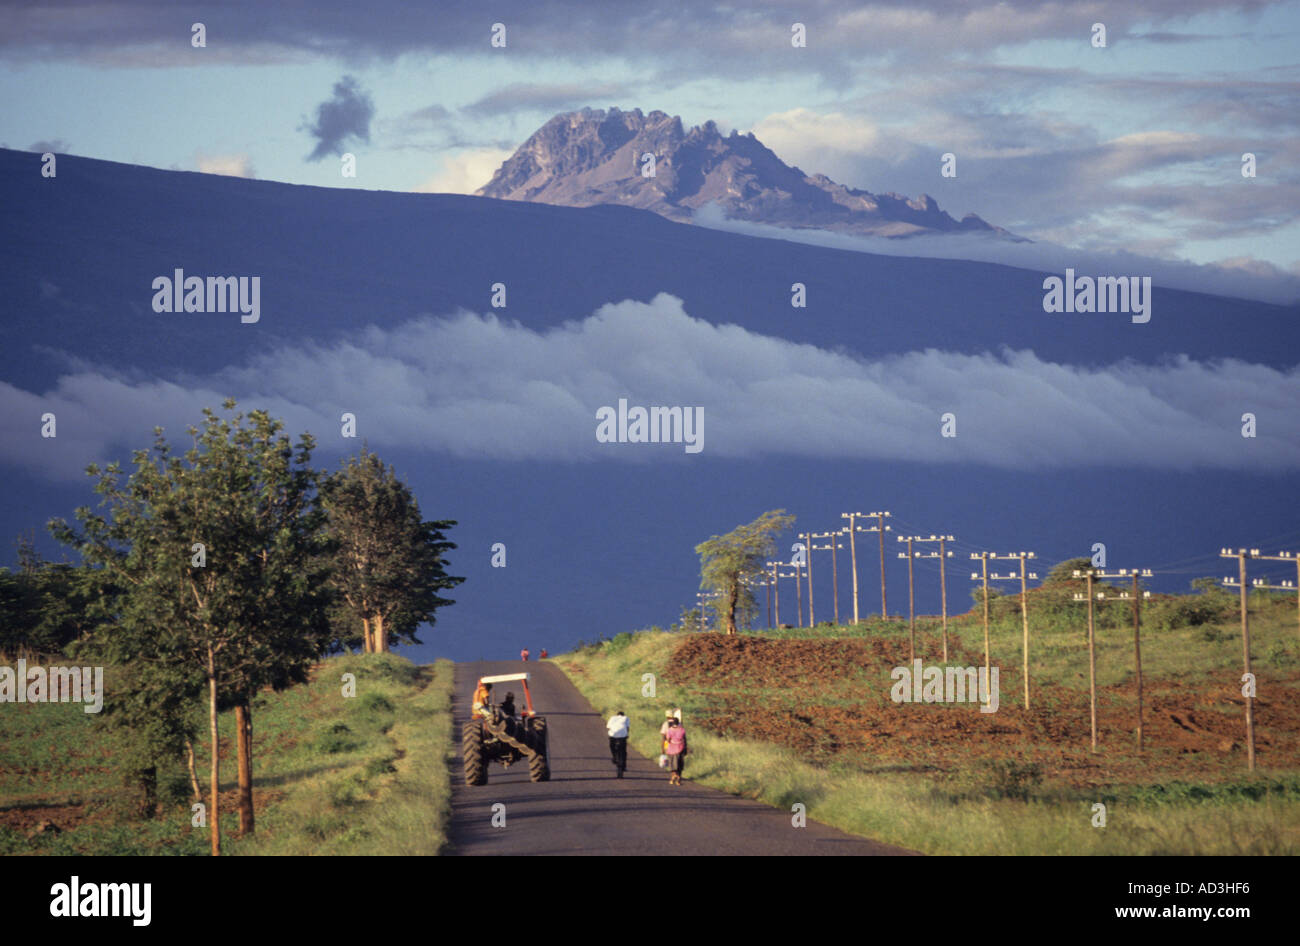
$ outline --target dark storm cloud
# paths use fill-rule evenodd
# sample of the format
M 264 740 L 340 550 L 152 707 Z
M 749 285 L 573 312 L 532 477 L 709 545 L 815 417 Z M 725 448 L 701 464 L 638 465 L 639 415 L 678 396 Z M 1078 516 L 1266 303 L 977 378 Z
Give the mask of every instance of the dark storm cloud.
M 372 100 L 358 85 L 353 77 L 345 76 L 333 87 L 333 97 L 317 106 L 315 122 L 304 127 L 317 141 L 317 145 L 306 160 L 319 160 L 327 155 L 343 153 L 346 139 L 353 138 L 369 142 L 369 126 L 375 110 Z
M 1133 7 L 1095 0 L 882 0 L 866 5 L 846 0 L 807 0 L 793 8 L 782 0 L 761 0 L 742 9 L 730 4 L 684 6 L 668 0 L 645 0 L 628 10 L 587 0 L 502 0 L 488 8 L 472 4 L 413 4 L 403 0 L 372 0 L 360 9 L 349 0 L 269 6 L 261 0 L 240 0 L 219 6 L 171 0 L 126 0 L 102 7 L 69 0 L 49 0 L 45 3 L 0 5 L 0 48 L 23 58 L 87 58 L 133 66 L 195 64 L 189 29 L 192 22 L 204 22 L 209 40 L 201 62 L 264 61 L 303 54 L 390 58 L 407 53 L 501 53 L 489 45 L 494 21 L 507 26 L 509 49 L 536 55 L 626 56 L 689 69 L 698 74 L 737 75 L 755 71 L 814 70 L 844 79 L 850 63 L 881 54 L 896 60 L 944 60 L 954 51 L 986 51 L 1031 40 L 1076 37 L 1086 43 L 1092 22 L 1104 21 L 1113 36 L 1210 11 L 1255 11 L 1273 4 L 1268 0 L 1152 0 Z M 807 25 L 808 49 L 791 49 L 790 26 L 796 20 Z

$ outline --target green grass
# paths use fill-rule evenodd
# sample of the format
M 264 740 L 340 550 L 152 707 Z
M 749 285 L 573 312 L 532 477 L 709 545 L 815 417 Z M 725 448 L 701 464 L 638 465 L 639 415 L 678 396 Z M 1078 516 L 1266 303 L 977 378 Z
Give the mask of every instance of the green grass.
M 780 745 L 713 734 L 691 723 L 712 712 L 719 692 L 759 705 L 780 697 L 779 692 L 746 690 L 742 680 L 704 692 L 675 685 L 666 672 L 670 657 L 684 636 L 655 630 L 618 637 L 553 659 L 601 714 L 623 708 L 632 719 L 632 744 L 647 757 L 658 755 L 658 730 L 665 708 L 681 706 L 692 740 L 686 776 L 701 784 L 784 808 L 803 803 L 809 817 L 849 832 L 931 854 L 1300 854 L 1300 776 L 1295 768 L 1248 773 L 1207 784 L 1174 781 L 1081 788 L 1043 783 L 1033 763 L 975 759 L 940 778 L 912 767 L 851 758 L 816 767 Z M 1190 676 L 1233 667 L 1231 643 L 1207 639 L 1201 628 L 1181 628 L 1154 635 L 1144 652 L 1144 675 Z M 1035 678 L 1078 688 L 1081 658 L 1086 691 L 1086 646 L 1079 646 L 1077 627 L 1064 623 L 1054 632 L 1041 629 L 1032 669 Z M 1281 654 L 1277 669 L 1288 667 L 1296 633 L 1293 599 L 1290 611 L 1264 614 L 1256 622 L 1256 639 Z M 871 625 L 762 632 L 780 638 L 906 635 L 906 622 L 876 622 Z M 1123 681 L 1124 631 L 1108 629 L 1105 662 L 1113 682 Z M 994 635 L 995 660 L 1019 657 L 1019 615 Z M 949 625 L 967 650 L 983 652 L 982 630 L 977 621 Z M 1093 804 L 1106 804 L 1107 827 L 1093 827 Z M 645 673 L 655 674 L 656 695 L 645 697 Z M 1265 659 L 1256 670 L 1265 678 L 1271 667 Z M 1017 692 L 1004 686 L 1004 701 Z M 838 692 L 839 680 L 827 684 Z
M 223 854 L 437 854 L 444 848 L 450 804 L 450 781 L 452 664 L 444 660 L 431 667 L 417 667 L 404 658 L 388 654 L 341 657 L 322 662 L 310 684 L 259 697 L 254 709 L 254 796 L 258 809 L 255 835 L 242 839 L 233 837 L 238 822 L 227 795 L 234 787 L 233 714 L 222 714 L 222 816 Z M 5 706 L 20 713 L 0 712 L 0 817 L 42 812 L 66 830 L 28 839 L 26 833 L 0 823 L 0 854 L 206 854 L 209 829 L 192 826 L 188 780 L 180 763 L 160 771 L 161 808 L 157 819 L 137 820 L 121 802 L 121 777 L 112 760 L 117 739 L 74 705 Z M 207 745 L 196 745 L 196 764 L 205 793 L 208 764 Z M 346 673 L 356 674 L 356 696 L 343 697 L 341 678 Z

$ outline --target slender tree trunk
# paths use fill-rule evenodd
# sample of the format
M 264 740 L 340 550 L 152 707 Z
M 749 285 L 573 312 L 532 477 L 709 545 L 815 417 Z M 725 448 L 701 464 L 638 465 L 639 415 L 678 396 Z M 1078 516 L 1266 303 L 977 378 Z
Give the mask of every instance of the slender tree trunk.
M 374 634 L 375 652 L 383 653 L 388 651 L 386 633 L 384 629 L 384 620 L 382 614 L 377 614 L 373 619 L 374 625 Z
M 363 652 L 370 653 L 373 651 L 370 619 L 363 617 L 363 635 L 364 641 L 363 648 Z
M 252 782 L 252 756 L 251 739 L 252 735 L 251 706 L 241 703 L 235 707 L 237 742 L 239 806 L 239 833 L 241 837 L 254 832 L 253 791 Z
M 197 776 L 194 749 L 192 741 L 187 738 L 185 742 L 187 754 L 187 766 L 192 790 L 195 801 L 202 803 L 203 798 L 199 781 Z
M 154 764 L 139 770 L 139 781 L 142 794 L 140 805 L 140 815 L 142 819 L 149 820 L 155 818 L 157 814 L 157 768 Z
M 210 784 L 211 804 L 209 813 L 211 856 L 220 856 L 219 811 L 219 784 L 220 774 L 219 751 L 219 733 L 217 699 L 217 680 L 215 664 L 215 655 L 210 643 L 207 652 L 208 663 L 207 672 L 209 688 L 209 713 L 211 750 Z

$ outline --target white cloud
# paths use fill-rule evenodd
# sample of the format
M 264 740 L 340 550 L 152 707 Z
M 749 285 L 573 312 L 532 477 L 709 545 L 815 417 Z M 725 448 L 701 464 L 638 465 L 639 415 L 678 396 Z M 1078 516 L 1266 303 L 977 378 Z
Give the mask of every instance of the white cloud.
M 255 173 L 250 156 L 246 154 L 210 155 L 201 152 L 196 155 L 195 161 L 197 170 L 203 173 L 249 178 L 255 178 Z
M 345 343 L 285 347 L 192 383 L 130 380 L 79 368 L 42 396 L 0 384 L 0 460 L 60 478 L 76 478 L 87 463 L 148 442 L 155 424 L 182 442 L 184 427 L 228 395 L 284 418 L 292 432 L 310 430 L 326 448 L 341 446 L 339 415 L 354 412 L 360 436 L 376 447 L 395 446 L 501 460 L 642 460 L 684 456 L 681 445 L 597 444 L 595 411 L 626 396 L 630 404 L 704 408 L 704 458 L 803 456 L 972 463 L 1019 470 L 1109 466 L 1172 469 L 1294 470 L 1300 467 L 1300 368 L 1286 371 L 1235 361 L 1200 363 L 1185 359 L 1154 366 L 1129 363 L 1090 369 L 1044 362 L 1028 351 L 962 355 L 929 349 L 874 361 L 692 318 L 677 298 L 662 293 L 649 303 L 629 301 L 604 305 L 590 317 L 540 332 L 492 316 L 467 313 L 414 320 L 389 331 L 370 326 Z M 58 438 L 42 440 L 35 419 L 48 410 L 58 415 Z M 957 438 L 940 437 L 940 416 L 949 411 L 957 416 Z M 1258 438 L 1240 436 L 1243 412 L 1258 418 Z
M 513 153 L 510 149 L 481 148 L 461 152 L 444 158 L 441 169 L 422 184 L 415 188 L 416 192 L 470 194 L 487 183 L 504 162 Z
M 863 119 L 838 112 L 820 113 L 802 107 L 766 116 L 753 127 L 753 134 L 788 163 L 800 165 L 808 173 L 819 172 L 834 161 L 827 151 L 848 153 L 860 157 L 872 154 L 892 161 L 901 156 L 910 146 L 893 136 L 883 136 L 878 126 Z
M 1016 242 L 985 233 L 953 234 L 932 234 L 910 239 L 862 236 L 821 230 L 786 228 L 726 218 L 724 210 L 714 203 L 695 210 L 691 222 L 710 228 L 753 236 L 881 255 L 991 262 L 1042 272 L 1061 273 L 1066 267 L 1103 273 L 1124 273 L 1150 275 L 1157 286 L 1281 304 L 1294 304 L 1300 300 L 1300 278 L 1268 263 L 1246 266 L 1240 260 L 1213 264 L 1198 264 L 1177 260 L 1160 259 L 1125 251 L 1115 252 L 1075 248 L 1042 241 Z

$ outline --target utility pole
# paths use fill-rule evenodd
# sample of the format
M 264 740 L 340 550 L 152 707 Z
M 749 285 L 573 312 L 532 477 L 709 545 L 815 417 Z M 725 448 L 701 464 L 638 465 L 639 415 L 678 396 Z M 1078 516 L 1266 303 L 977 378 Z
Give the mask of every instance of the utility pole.
M 1038 580 L 1037 572 L 1027 572 L 1027 560 L 1035 557 L 1035 553 L 1022 551 L 1005 555 L 990 554 L 989 558 L 993 560 L 1019 561 L 1019 571 L 1004 575 L 994 574 L 989 577 L 994 580 L 1019 581 L 1021 586 L 1020 599 L 1020 608 L 1022 616 L 1022 672 L 1024 680 L 1025 711 L 1030 710 L 1029 633 L 1027 610 L 1027 581 L 1031 579 Z
M 718 592 L 713 591 L 711 592 L 699 592 L 696 594 L 698 607 L 700 612 L 700 630 L 705 631 L 709 630 L 708 623 L 708 606 L 710 602 L 718 597 Z
M 811 561 L 811 551 L 816 550 L 830 550 L 832 554 L 833 582 L 833 590 L 834 604 L 833 609 L 834 623 L 839 626 L 838 603 L 837 549 L 844 547 L 838 543 L 839 536 L 843 534 L 843 530 L 814 534 L 810 535 L 809 555 Z M 811 545 L 811 540 L 819 538 L 831 539 L 828 545 L 817 546 Z
M 795 570 L 796 608 L 797 614 L 796 626 L 802 628 L 802 612 L 801 589 L 802 574 L 801 563 L 796 559 L 793 563 Z
M 809 533 L 800 534 L 798 537 L 805 540 L 805 557 L 807 561 L 807 577 L 809 596 L 809 616 L 810 620 L 809 624 L 810 628 L 815 626 L 813 595 L 812 570 L 812 552 L 813 548 L 812 539 L 813 535 L 810 531 Z
M 1226 577 L 1223 583 L 1226 587 L 1239 587 L 1243 650 L 1244 682 L 1247 688 L 1246 703 L 1246 716 L 1248 769 L 1253 772 L 1255 768 L 1254 707 L 1254 695 L 1255 689 L 1251 667 L 1248 610 L 1247 557 L 1262 557 L 1258 549 L 1241 549 L 1233 550 L 1225 548 L 1220 551 L 1220 557 L 1237 558 L 1239 566 L 1239 576 L 1237 580 Z
M 898 558 L 906 558 L 908 563 L 909 613 L 909 667 L 915 659 L 915 624 L 914 601 L 913 543 L 917 537 L 913 536 L 898 536 L 897 541 L 907 543 L 907 551 L 898 553 Z
M 856 556 L 855 533 L 880 533 L 881 580 L 882 602 L 882 618 L 886 617 L 884 555 L 883 532 L 892 531 L 891 527 L 884 524 L 884 519 L 890 517 L 892 513 L 885 511 L 868 512 L 842 513 L 840 517 L 849 519 L 848 531 L 850 538 L 850 543 L 853 577 L 854 601 L 854 624 L 859 623 L 858 590 L 858 574 Z M 876 525 L 869 528 L 856 527 L 857 518 L 876 518 Z
M 982 580 L 983 620 L 983 625 L 985 649 L 985 658 L 986 680 L 991 680 L 989 616 L 989 585 L 988 560 L 992 553 L 986 552 L 979 553 L 971 553 L 970 558 L 980 560 L 982 564 L 982 573 L 971 573 L 971 580 Z
M 885 570 L 884 535 L 885 531 L 892 531 L 891 527 L 884 525 L 884 518 L 891 516 L 890 512 L 874 512 L 867 515 L 876 518 L 877 524 L 871 531 L 879 532 L 880 573 L 882 602 L 881 607 L 882 620 L 887 619 L 887 604 Z
M 1293 552 L 1282 551 L 1275 555 L 1252 554 L 1250 557 L 1257 560 L 1294 562 L 1297 569 L 1297 581 L 1283 580 L 1275 585 L 1266 583 L 1264 579 L 1254 579 L 1251 585 L 1256 588 L 1289 591 L 1297 593 L 1298 619 L 1300 619 L 1300 556 Z
M 849 525 L 845 527 L 850 539 L 853 599 L 853 621 L 856 626 L 859 622 L 859 608 L 858 575 L 856 556 L 855 532 L 864 531 L 855 526 L 856 517 L 863 517 L 862 513 L 841 513 L 841 518 L 849 519 Z
M 772 581 L 771 576 L 765 566 L 764 573 L 764 577 L 765 599 L 768 625 L 769 629 L 773 629 L 772 596 Z
M 779 621 L 779 588 L 777 588 L 777 573 L 779 562 L 765 562 L 765 573 L 767 577 L 767 586 L 769 590 L 768 599 L 768 617 L 769 629 L 775 628 Z M 776 624 L 773 623 L 773 597 L 776 601 Z
M 766 563 L 772 570 L 772 581 L 774 592 L 775 624 L 779 628 L 781 621 L 781 616 L 779 594 L 779 580 L 786 578 L 798 578 L 795 572 L 781 572 L 779 568 L 784 567 L 787 563 L 776 561 Z
M 1090 672 L 1090 709 L 1092 740 L 1092 751 L 1097 751 L 1095 668 L 1095 621 L 1093 601 L 1118 600 L 1132 600 L 1137 708 L 1137 742 L 1139 754 L 1144 750 L 1144 717 L 1140 641 L 1140 599 L 1150 597 L 1149 591 L 1139 593 L 1139 577 L 1151 577 L 1151 569 L 1122 569 L 1116 572 L 1108 572 L 1100 569 L 1074 570 L 1072 574 L 1075 578 L 1087 578 L 1087 594 L 1074 593 L 1074 600 L 1088 600 L 1088 629 Z M 1098 579 L 1130 579 L 1132 584 L 1131 591 L 1121 591 L 1111 588 L 1094 591 L 1094 581 Z
M 917 559 L 939 559 L 942 612 L 942 637 L 943 659 L 945 665 L 948 661 L 947 613 L 946 594 L 946 574 L 945 563 L 947 557 L 952 557 L 953 553 L 945 550 L 945 542 L 955 541 L 954 536 L 932 535 L 928 537 L 912 536 L 913 541 L 920 542 L 939 542 L 939 552 L 915 553 L 913 557 Z
M 1097 752 L 1097 718 L 1095 672 L 1095 644 L 1093 595 L 1094 569 L 1076 570 L 1072 573 L 1074 578 L 1085 577 L 1087 582 L 1086 594 L 1082 596 L 1077 592 L 1073 596 L 1075 600 L 1086 599 L 1087 603 L 1089 663 L 1090 669 L 1090 708 L 1091 752 Z

